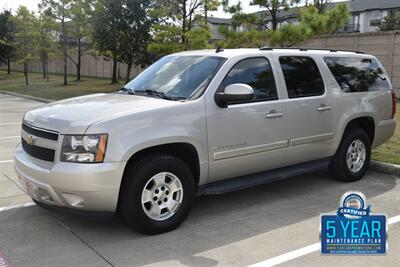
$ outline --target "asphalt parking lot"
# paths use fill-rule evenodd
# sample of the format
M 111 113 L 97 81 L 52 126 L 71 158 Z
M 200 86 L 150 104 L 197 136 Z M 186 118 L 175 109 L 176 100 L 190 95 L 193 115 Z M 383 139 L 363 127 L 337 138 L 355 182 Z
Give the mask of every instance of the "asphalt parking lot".
M 184 224 L 175 231 L 156 236 L 146 236 L 133 232 L 115 219 L 96 218 L 91 219 L 50 212 L 34 205 L 19 186 L 13 168 L 12 156 L 14 148 L 19 142 L 20 128 L 23 112 L 44 103 L 0 94 L 0 257 L 10 262 L 12 266 L 246 266 L 256 264 L 265 266 L 400 266 L 400 218 L 399 214 L 400 192 L 399 177 L 369 172 L 363 180 L 352 184 L 346 184 L 333 180 L 326 171 L 295 177 L 255 188 L 222 195 L 198 197 L 191 214 Z M 386 213 L 389 219 L 389 249 L 386 256 L 322 256 L 319 251 L 319 218 L 321 213 L 333 213 L 338 208 L 340 196 L 348 190 L 358 190 L 365 193 L 372 208 L 372 212 Z

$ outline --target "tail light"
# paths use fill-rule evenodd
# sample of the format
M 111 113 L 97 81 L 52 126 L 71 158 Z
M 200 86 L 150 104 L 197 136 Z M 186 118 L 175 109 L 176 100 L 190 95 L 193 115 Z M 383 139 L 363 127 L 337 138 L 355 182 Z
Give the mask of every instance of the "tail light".
M 393 89 L 391 93 L 392 95 L 392 114 L 391 118 L 394 119 L 396 112 L 396 106 L 397 102 L 396 95 L 394 90 Z

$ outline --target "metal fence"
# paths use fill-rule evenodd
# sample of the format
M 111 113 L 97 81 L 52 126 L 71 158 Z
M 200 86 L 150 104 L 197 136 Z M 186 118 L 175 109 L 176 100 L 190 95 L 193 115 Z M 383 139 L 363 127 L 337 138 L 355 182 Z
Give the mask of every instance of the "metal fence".
M 90 55 L 86 55 L 82 57 L 81 70 L 81 75 L 86 76 L 106 78 L 111 78 L 112 74 L 112 61 L 107 60 L 102 57 L 95 57 Z M 63 73 L 64 63 L 61 59 L 51 61 L 48 65 L 48 69 L 49 73 L 55 73 L 59 74 Z M 30 72 L 42 72 L 42 66 L 41 62 L 37 61 L 38 62 L 31 62 L 27 65 Z M 125 79 L 127 70 L 127 65 L 123 63 L 118 63 L 118 76 Z M 67 73 L 71 75 L 76 75 L 76 68 L 75 64 L 68 59 L 67 66 Z M 18 64 L 12 61 L 11 66 L 11 71 L 23 71 L 23 64 Z M 130 77 L 134 77 L 141 72 L 141 67 L 135 66 L 131 70 Z M 2 65 L 0 69 L 6 69 L 6 66 Z

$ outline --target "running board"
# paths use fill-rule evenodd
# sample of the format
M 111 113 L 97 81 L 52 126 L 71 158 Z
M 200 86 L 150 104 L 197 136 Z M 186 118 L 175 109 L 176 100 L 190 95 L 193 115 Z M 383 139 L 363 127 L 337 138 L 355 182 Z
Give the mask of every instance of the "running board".
M 329 165 L 331 158 L 326 158 L 317 160 L 285 167 L 258 173 L 223 180 L 214 182 L 198 186 L 198 190 L 197 195 L 210 195 L 221 194 L 253 187 L 261 185 L 280 180 L 286 179 L 291 177 L 309 173 L 326 169 Z

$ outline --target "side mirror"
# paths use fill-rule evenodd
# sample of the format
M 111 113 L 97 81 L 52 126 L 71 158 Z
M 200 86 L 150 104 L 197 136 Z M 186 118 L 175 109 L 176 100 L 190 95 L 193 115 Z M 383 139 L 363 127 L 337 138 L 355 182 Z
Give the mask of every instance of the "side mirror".
M 229 103 L 243 102 L 252 100 L 254 97 L 254 91 L 250 85 L 238 83 L 236 84 L 232 84 L 226 87 L 224 92 L 217 92 L 215 95 L 215 101 L 218 106 L 222 108 L 226 108 Z

